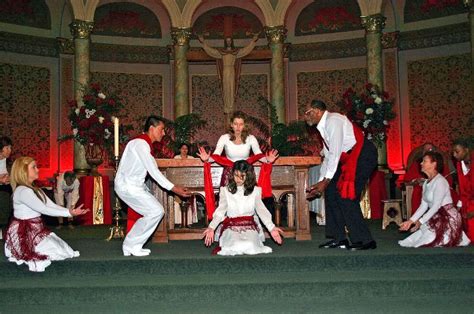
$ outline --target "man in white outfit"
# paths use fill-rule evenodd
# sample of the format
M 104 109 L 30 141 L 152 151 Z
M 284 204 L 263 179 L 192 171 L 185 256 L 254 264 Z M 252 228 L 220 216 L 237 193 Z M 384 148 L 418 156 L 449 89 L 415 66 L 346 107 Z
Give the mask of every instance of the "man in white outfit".
M 123 243 L 122 249 L 125 256 L 145 256 L 150 254 L 151 251 L 142 247 L 154 231 L 164 215 L 164 208 L 148 190 L 145 184 L 145 178 L 148 173 L 161 187 L 184 197 L 188 197 L 191 195 L 186 188 L 174 185 L 159 171 L 155 160 L 151 153 L 152 142 L 161 141 L 165 133 L 165 124 L 163 119 L 157 116 L 149 116 L 146 121 L 143 134 L 129 142 L 125 149 L 119 165 L 115 179 L 115 191 L 120 198 L 129 206 L 143 217 L 137 220 L 127 235 Z

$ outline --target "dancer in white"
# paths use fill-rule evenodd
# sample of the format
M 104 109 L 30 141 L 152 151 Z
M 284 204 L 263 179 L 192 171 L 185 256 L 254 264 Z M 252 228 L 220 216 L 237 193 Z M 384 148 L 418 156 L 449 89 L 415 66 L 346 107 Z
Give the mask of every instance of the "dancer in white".
M 422 201 L 420 206 L 412 217 L 400 226 L 400 231 L 405 231 L 409 230 L 414 233 L 405 239 L 398 242 L 400 246 L 407 247 L 440 247 L 465 246 L 469 245 L 470 241 L 462 229 L 462 222 L 461 215 L 453 205 L 448 181 L 441 175 L 443 168 L 443 159 L 440 153 L 436 152 L 428 152 L 424 154 L 420 169 L 427 175 L 428 180 L 424 182 L 423 187 Z
M 155 160 L 151 153 L 152 142 L 161 141 L 165 133 L 165 124 L 163 119 L 157 116 L 151 116 L 146 119 L 144 129 L 145 133 L 129 142 L 125 149 L 119 165 L 115 179 L 115 191 L 122 200 L 135 211 L 144 217 L 139 218 L 128 233 L 123 243 L 122 249 L 125 256 L 144 256 L 149 255 L 151 251 L 148 249 L 143 249 L 143 246 L 157 227 L 164 215 L 164 208 L 148 190 L 145 184 L 145 178 L 148 173 L 162 188 L 187 198 L 191 195 L 186 188 L 174 185 L 159 171 Z
M 43 191 L 34 185 L 34 182 L 38 177 L 39 172 L 35 161 L 30 157 L 21 157 L 16 159 L 12 167 L 11 176 L 11 184 L 14 191 L 13 195 L 14 209 L 13 217 L 6 231 L 5 242 L 5 254 L 10 262 L 14 262 L 20 265 L 24 263 L 28 266 L 29 270 L 35 272 L 41 272 L 52 263 L 50 261 L 62 260 L 79 256 L 79 252 L 74 250 L 54 233 L 45 228 L 41 215 L 69 217 L 85 214 L 90 210 L 82 209 L 82 205 L 76 208 L 72 209 L 65 208 L 57 205 L 45 195 Z
M 205 243 L 208 247 L 212 244 L 214 237 L 214 232 L 218 225 L 222 222 L 222 228 L 220 232 L 219 242 L 220 246 L 216 252 L 220 255 L 233 255 L 271 253 L 273 249 L 263 245 L 265 238 L 258 221 L 257 215 L 270 232 L 272 237 L 276 243 L 281 244 L 282 240 L 281 236 L 282 230 L 274 225 L 271 219 L 271 215 L 261 200 L 261 188 L 256 186 L 256 181 L 253 166 L 243 160 L 234 163 L 227 187 L 221 187 L 219 205 L 214 213 L 213 218 L 208 228 L 204 231 Z

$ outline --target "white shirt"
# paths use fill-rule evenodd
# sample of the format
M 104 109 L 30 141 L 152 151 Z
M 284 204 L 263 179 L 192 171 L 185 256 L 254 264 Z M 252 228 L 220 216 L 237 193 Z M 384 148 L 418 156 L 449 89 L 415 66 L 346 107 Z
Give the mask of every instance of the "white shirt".
M 7 171 L 6 163 L 7 159 L 5 158 L 1 159 L 0 160 L 0 175 L 8 174 L 8 169 Z
M 236 144 L 231 141 L 229 134 L 223 134 L 219 139 L 217 143 L 216 148 L 213 154 L 217 155 L 221 155 L 225 148 L 226 157 L 233 162 L 240 160 L 246 160 L 250 155 L 250 149 L 255 155 L 262 154 L 257 140 L 254 135 L 249 135 L 246 139 L 245 143 L 240 144 Z
M 346 116 L 336 113 L 325 111 L 317 126 L 318 129 L 325 143 L 323 143 L 323 151 L 324 159 L 320 171 L 319 181 L 321 181 L 325 178 L 332 179 L 334 176 L 337 169 L 340 158 L 342 152 L 347 152 L 352 149 L 356 142 L 352 124 Z
M 261 188 L 256 186 L 251 194 L 245 196 L 243 186 L 238 186 L 235 194 L 232 194 L 227 187 L 220 187 L 220 193 L 219 206 L 214 212 L 212 221 L 209 225 L 209 227 L 215 230 L 218 225 L 224 220 L 226 216 L 232 218 L 244 216 L 254 216 L 256 212 L 259 218 L 269 231 L 272 231 L 275 226 L 271 218 L 271 214 L 261 200 Z
M 162 187 L 167 190 L 171 190 L 175 185 L 167 179 L 158 169 L 156 162 L 151 153 L 149 144 L 143 139 L 138 138 L 133 140 L 132 140 L 127 144 L 120 162 L 114 182 L 117 189 L 144 188 L 145 186 L 145 180 L 147 173 Z
M 64 196 L 66 195 L 68 199 L 68 207 L 75 207 L 75 206 L 79 199 L 79 191 L 80 183 L 77 177 L 71 185 L 67 185 L 66 180 L 64 180 L 64 173 L 61 173 L 58 177 L 57 181 L 56 190 L 54 194 L 55 200 L 57 205 L 64 206 Z
M 184 160 L 180 154 L 176 155 L 175 154 L 174 159 L 180 159 Z M 186 159 L 197 159 L 194 157 L 189 155 L 188 154 Z
M 426 181 L 423 184 L 422 202 L 419 207 L 414 214 L 410 219 L 413 223 L 419 220 L 421 224 L 425 223 L 438 211 L 440 207 L 452 203 L 452 201 L 449 184 L 447 180 L 440 174 L 437 174 L 430 182 Z
M 14 217 L 23 220 L 30 219 L 38 217 L 42 214 L 55 217 L 72 217 L 70 214 L 68 209 L 61 206 L 57 205 L 45 195 L 46 203 L 39 199 L 38 197 L 31 188 L 24 186 L 18 186 L 13 193 L 13 197 Z

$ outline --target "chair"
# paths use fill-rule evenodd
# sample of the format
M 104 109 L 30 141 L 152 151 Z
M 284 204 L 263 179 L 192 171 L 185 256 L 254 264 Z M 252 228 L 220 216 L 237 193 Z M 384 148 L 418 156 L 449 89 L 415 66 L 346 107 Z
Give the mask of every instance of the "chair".
M 384 203 L 383 212 L 382 229 L 385 230 L 388 225 L 392 222 L 394 222 L 399 226 L 401 225 L 402 221 L 402 212 L 401 207 L 402 199 L 389 199 L 385 200 L 382 200 L 382 203 Z

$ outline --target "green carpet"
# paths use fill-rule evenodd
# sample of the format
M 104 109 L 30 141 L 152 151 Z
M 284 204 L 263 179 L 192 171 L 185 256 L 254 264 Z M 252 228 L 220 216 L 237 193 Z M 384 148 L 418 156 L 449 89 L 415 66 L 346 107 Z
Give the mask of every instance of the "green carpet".
M 45 313 L 67 312 L 130 313 L 144 312 L 177 313 L 185 312 L 202 313 L 260 313 L 264 312 L 291 313 L 382 313 L 402 312 L 415 313 L 474 313 L 474 247 L 459 248 L 409 249 L 399 247 L 397 241 L 408 235 L 399 233 L 393 224 L 383 232 L 380 221 L 371 221 L 370 226 L 378 245 L 377 250 L 353 252 L 340 249 L 326 250 L 318 249 L 318 244 L 324 241 L 322 227 L 312 226 L 313 241 L 298 241 L 286 238 L 282 246 L 266 241 L 275 251 L 266 255 L 232 257 L 210 256 L 210 250 L 200 241 L 174 241 L 167 244 L 149 243 L 145 246 L 152 250 L 152 255 L 147 257 L 124 257 L 121 253 L 121 241 L 105 242 L 109 230 L 105 227 L 78 227 L 74 229 L 52 230 L 82 254 L 79 258 L 54 263 L 43 273 L 30 273 L 24 265 L 18 266 L 3 259 L 0 263 L 0 313 L 36 312 Z

